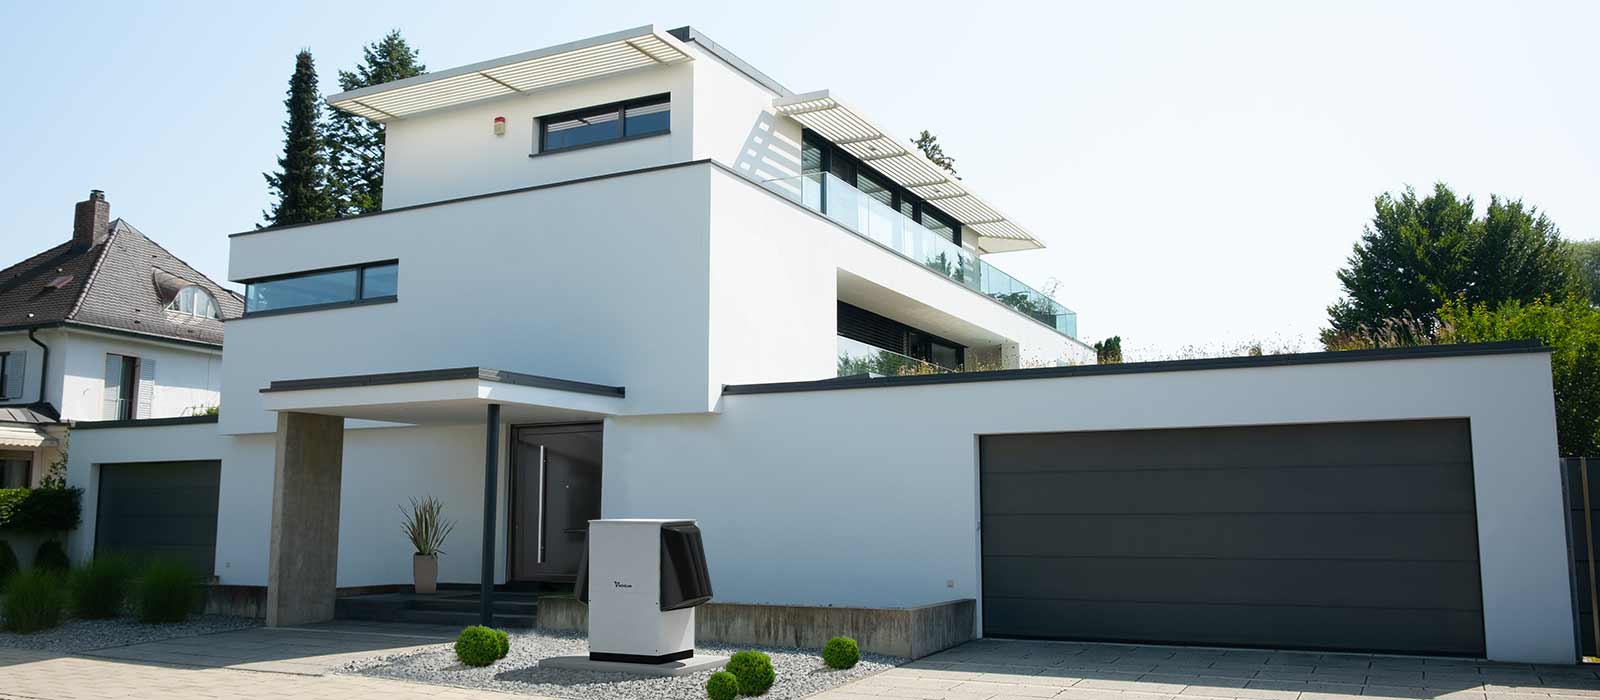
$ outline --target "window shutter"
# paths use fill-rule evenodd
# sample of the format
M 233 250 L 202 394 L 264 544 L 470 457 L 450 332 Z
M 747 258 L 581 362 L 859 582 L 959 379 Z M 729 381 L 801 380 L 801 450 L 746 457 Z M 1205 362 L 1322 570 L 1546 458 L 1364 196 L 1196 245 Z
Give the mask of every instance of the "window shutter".
M 27 368 L 25 351 L 11 351 L 5 359 L 6 381 L 4 387 L 0 387 L 0 392 L 6 400 L 15 400 L 23 398 L 24 386 L 24 380 Z
M 140 377 L 138 382 L 136 418 L 145 419 L 152 417 L 153 398 L 155 387 L 155 360 L 142 358 L 139 363 Z
M 112 354 L 106 354 L 103 394 L 103 420 L 114 420 L 118 418 L 119 396 L 121 380 L 122 359 L 120 355 Z

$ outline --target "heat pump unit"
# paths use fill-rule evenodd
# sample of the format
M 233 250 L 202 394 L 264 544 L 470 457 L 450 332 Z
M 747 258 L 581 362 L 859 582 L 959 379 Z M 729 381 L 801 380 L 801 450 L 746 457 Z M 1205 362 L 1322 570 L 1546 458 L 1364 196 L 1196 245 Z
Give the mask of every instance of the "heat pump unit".
M 693 520 L 641 519 L 603 519 L 590 521 L 587 549 L 577 580 L 577 598 L 588 605 L 590 661 L 627 664 L 663 665 L 694 670 L 721 663 L 725 659 L 700 657 L 707 663 L 685 664 L 694 657 L 695 608 L 712 599 L 712 589 L 700 531 Z

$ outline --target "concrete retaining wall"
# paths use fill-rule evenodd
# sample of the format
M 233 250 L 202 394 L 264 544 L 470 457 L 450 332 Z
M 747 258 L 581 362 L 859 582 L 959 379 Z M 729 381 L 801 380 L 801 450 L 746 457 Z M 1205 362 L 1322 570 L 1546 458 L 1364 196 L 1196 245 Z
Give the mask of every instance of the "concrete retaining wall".
M 882 609 L 708 603 L 696 609 L 696 636 L 699 641 L 819 649 L 832 637 L 842 635 L 856 639 L 862 651 L 911 658 L 921 658 L 972 639 L 975 626 L 975 600 L 965 599 L 912 608 Z M 568 595 L 540 597 L 535 628 L 556 631 L 587 631 L 587 607 Z

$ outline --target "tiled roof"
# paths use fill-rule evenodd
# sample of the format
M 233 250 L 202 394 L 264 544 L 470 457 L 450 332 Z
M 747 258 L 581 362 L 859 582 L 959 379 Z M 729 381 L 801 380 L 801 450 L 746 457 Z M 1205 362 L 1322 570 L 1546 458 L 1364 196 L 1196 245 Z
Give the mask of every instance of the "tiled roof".
M 122 219 L 109 222 L 110 233 L 105 242 L 83 251 L 73 251 L 68 241 L 0 272 L 0 327 L 66 322 L 220 345 L 223 339 L 223 322 L 166 310 L 155 283 L 159 272 L 206 289 L 215 299 L 223 319 L 236 318 L 243 313 L 242 299 L 183 262 Z

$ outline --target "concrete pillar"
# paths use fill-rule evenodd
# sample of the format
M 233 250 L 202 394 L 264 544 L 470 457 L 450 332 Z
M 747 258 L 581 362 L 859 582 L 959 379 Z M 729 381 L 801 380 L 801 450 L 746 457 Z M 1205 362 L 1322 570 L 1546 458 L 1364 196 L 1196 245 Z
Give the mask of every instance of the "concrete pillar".
M 267 626 L 290 626 L 333 619 L 335 601 L 344 417 L 287 412 L 278 413 L 266 619 Z

